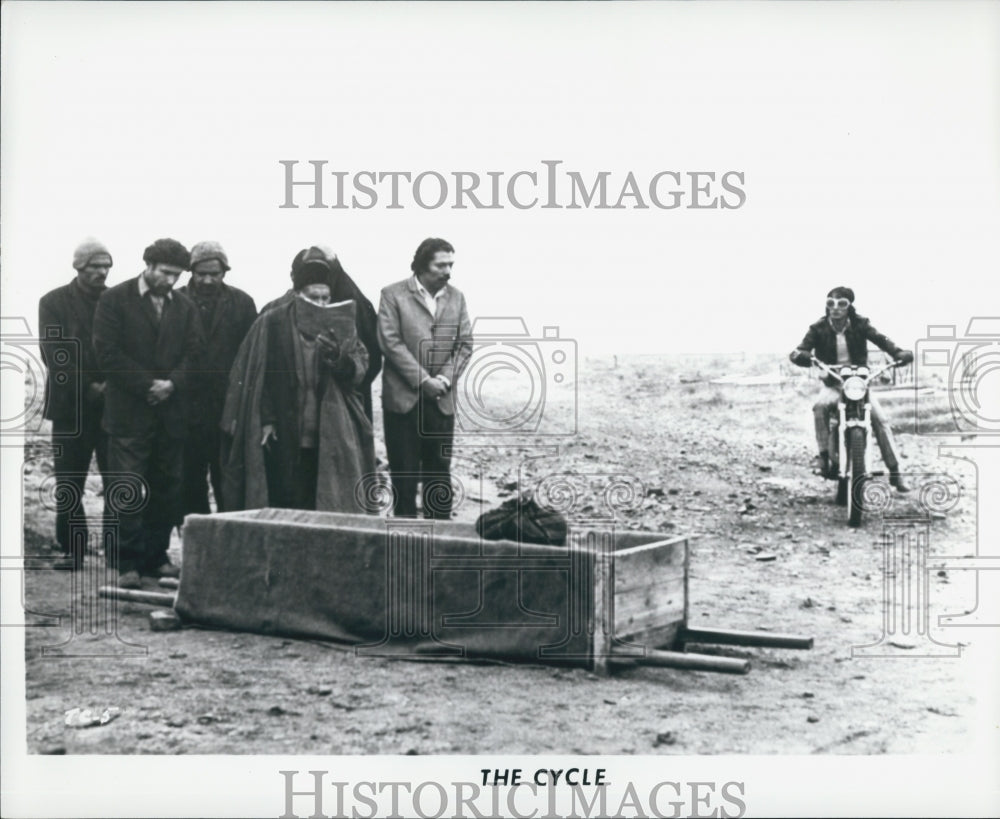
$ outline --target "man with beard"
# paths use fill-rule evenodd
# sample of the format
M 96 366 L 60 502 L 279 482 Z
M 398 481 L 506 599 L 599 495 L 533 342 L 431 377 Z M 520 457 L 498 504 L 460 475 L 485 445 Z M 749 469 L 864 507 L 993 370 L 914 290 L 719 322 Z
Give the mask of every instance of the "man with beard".
M 76 276 L 70 283 L 50 291 L 39 302 L 40 350 L 48 372 L 43 417 L 51 420 L 57 505 L 56 516 L 56 540 L 63 556 L 54 564 L 58 568 L 80 569 L 88 534 L 81 506 L 84 485 L 94 454 L 102 479 L 107 471 L 107 437 L 101 427 L 104 402 L 105 380 L 97 361 L 92 339 L 94 315 L 113 261 L 108 249 L 99 241 L 90 238 L 75 249 L 73 260 Z M 83 542 L 74 547 L 70 540 L 70 516 L 83 534 Z
M 292 270 L 295 295 L 263 313 L 247 335 L 231 372 L 222 426 L 232 442 L 224 464 L 224 496 L 239 509 L 267 506 L 342 512 L 368 512 L 361 483 L 375 468 L 373 433 L 358 390 L 368 370 L 367 349 L 359 338 L 356 315 L 357 303 L 351 298 L 333 304 L 337 275 L 324 254 L 297 253 Z
M 418 246 L 411 264 L 412 276 L 382 289 L 378 318 L 378 335 L 385 358 L 382 391 L 385 438 L 394 495 L 394 516 L 416 517 L 417 482 L 421 483 L 423 517 L 450 520 L 453 501 L 450 474 L 450 453 L 454 429 L 455 398 L 453 388 L 472 354 L 472 330 L 463 293 L 449 283 L 454 262 L 454 247 L 442 238 L 427 238 Z
M 226 507 L 222 492 L 221 451 L 221 431 L 219 427 L 226 395 L 229 373 L 240 345 L 257 316 L 254 301 L 248 294 L 224 282 L 229 266 L 227 255 L 218 242 L 202 241 L 191 248 L 191 276 L 189 284 L 177 290 L 189 297 L 197 308 L 204 345 L 198 369 L 187 392 L 188 430 L 184 451 L 182 514 L 208 514 L 210 510 L 206 473 L 210 479 L 217 511 L 224 511 Z
M 913 353 L 900 348 L 876 329 L 867 318 L 857 313 L 854 306 L 855 294 L 851 287 L 834 287 L 827 295 L 824 316 L 810 326 L 802 341 L 790 355 L 790 360 L 798 366 L 807 367 L 811 365 L 811 351 L 822 362 L 833 367 L 849 365 L 866 367 L 869 341 L 903 364 L 913 362 Z M 830 457 L 830 421 L 836 410 L 841 395 L 836 380 L 826 375 L 813 409 L 815 431 L 818 449 L 818 470 L 823 477 L 832 477 Z M 887 415 L 873 392 L 869 392 L 872 426 L 883 460 L 890 473 L 890 483 L 900 493 L 909 492 L 909 487 L 899 470 L 899 456 Z
M 158 239 L 142 254 L 146 267 L 138 276 L 107 290 L 100 298 L 94 320 L 94 345 L 107 381 L 103 425 L 110 438 L 108 459 L 111 472 L 132 474 L 142 481 L 146 502 L 142 509 L 119 511 L 119 587 L 140 588 L 142 576 L 178 576 L 179 570 L 167 557 L 171 529 L 181 522 L 180 502 L 183 440 L 187 426 L 182 399 L 200 352 L 201 342 L 197 309 L 184 294 L 173 292 L 174 283 L 191 262 L 188 250 L 174 239 Z

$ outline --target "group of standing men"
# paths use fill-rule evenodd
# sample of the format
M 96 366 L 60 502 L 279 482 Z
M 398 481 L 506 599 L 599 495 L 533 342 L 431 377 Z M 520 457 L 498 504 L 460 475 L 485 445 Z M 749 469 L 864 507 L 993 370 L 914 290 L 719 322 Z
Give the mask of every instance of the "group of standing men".
M 105 284 L 114 262 L 107 246 L 90 239 L 73 252 L 74 280 L 46 294 L 39 302 L 40 349 L 48 371 L 44 417 L 51 419 L 57 489 L 56 538 L 63 555 L 57 566 L 80 568 L 88 532 L 79 502 L 93 455 L 107 487 L 109 476 L 134 482 L 138 504 L 118 511 L 117 557 L 120 587 L 140 587 L 142 578 L 180 574 L 167 555 L 171 531 L 189 513 L 210 513 L 208 479 L 219 511 L 271 506 L 365 513 L 368 483 L 376 481 L 371 386 L 381 370 L 384 429 L 396 516 L 416 516 L 419 485 L 423 485 L 423 515 L 447 520 L 451 513 L 450 451 L 454 427 L 454 387 L 472 352 L 471 326 L 463 294 L 450 284 L 455 249 L 444 239 L 428 238 L 416 249 L 409 277 L 382 290 L 378 314 L 329 249 L 315 245 L 296 254 L 291 267 L 292 288 L 258 313 L 252 297 L 224 281 L 230 268 L 227 254 L 217 242 L 199 242 L 189 250 L 174 239 L 159 239 L 145 249 L 140 275 L 108 288 Z M 189 269 L 190 282 L 175 290 L 179 277 Z

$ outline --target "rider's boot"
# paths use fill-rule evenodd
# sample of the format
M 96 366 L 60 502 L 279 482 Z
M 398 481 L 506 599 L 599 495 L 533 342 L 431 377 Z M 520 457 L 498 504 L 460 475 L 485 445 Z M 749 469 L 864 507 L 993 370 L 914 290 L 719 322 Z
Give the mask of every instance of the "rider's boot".
M 903 475 L 896 470 L 890 470 L 889 484 L 894 487 L 898 493 L 907 493 L 912 490 L 908 484 L 907 484 Z

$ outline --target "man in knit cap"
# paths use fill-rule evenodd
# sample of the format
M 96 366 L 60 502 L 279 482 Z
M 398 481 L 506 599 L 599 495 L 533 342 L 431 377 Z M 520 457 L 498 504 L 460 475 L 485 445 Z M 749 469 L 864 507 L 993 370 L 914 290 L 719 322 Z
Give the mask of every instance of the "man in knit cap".
M 108 462 L 112 472 L 137 476 L 143 483 L 144 507 L 119 510 L 118 527 L 119 586 L 126 588 L 141 587 L 141 576 L 178 576 L 179 570 L 168 561 L 167 552 L 172 528 L 181 523 L 181 491 L 183 440 L 188 430 L 183 400 L 201 352 L 201 330 L 196 307 L 186 295 L 172 291 L 177 279 L 190 265 L 190 254 L 182 244 L 172 239 L 161 239 L 146 248 L 142 258 L 147 267 L 137 276 L 107 290 L 100 298 L 94 319 L 94 343 L 99 363 L 107 379 L 103 424 L 109 436 Z
M 107 437 L 101 427 L 104 400 L 105 380 L 97 361 L 92 338 L 94 314 L 113 262 L 109 250 L 100 241 L 89 239 L 78 246 L 73 254 L 74 280 L 45 294 L 39 302 L 40 351 L 48 371 L 45 398 L 44 417 L 51 420 L 57 497 L 56 540 L 63 556 L 55 563 L 58 568 L 81 568 L 87 537 L 86 518 L 79 514 L 83 488 L 94 454 L 102 476 L 107 472 Z M 77 524 L 76 545 L 71 541 L 70 518 Z
M 182 511 L 184 515 L 191 513 L 208 514 L 210 510 L 206 473 L 210 479 L 217 510 L 222 512 L 226 508 L 222 492 L 222 476 L 220 462 L 221 432 L 219 426 L 225 401 L 229 373 L 239 348 L 257 315 L 253 299 L 241 290 L 226 284 L 224 280 L 230 268 L 227 255 L 219 242 L 205 241 L 193 245 L 191 252 L 191 278 L 187 285 L 178 290 L 193 301 L 197 309 L 204 346 L 197 374 L 187 392 L 188 432 L 184 453 Z

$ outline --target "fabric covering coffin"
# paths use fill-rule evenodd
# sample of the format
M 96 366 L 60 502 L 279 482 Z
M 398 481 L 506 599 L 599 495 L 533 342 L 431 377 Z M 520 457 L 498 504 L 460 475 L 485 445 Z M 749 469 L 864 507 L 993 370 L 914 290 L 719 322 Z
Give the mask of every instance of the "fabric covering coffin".
M 361 654 L 490 658 L 588 666 L 592 652 L 594 555 L 583 550 L 481 539 L 470 524 L 279 509 L 260 509 L 207 516 L 188 515 L 183 532 L 183 572 L 175 609 L 185 620 L 216 627 L 354 643 Z

